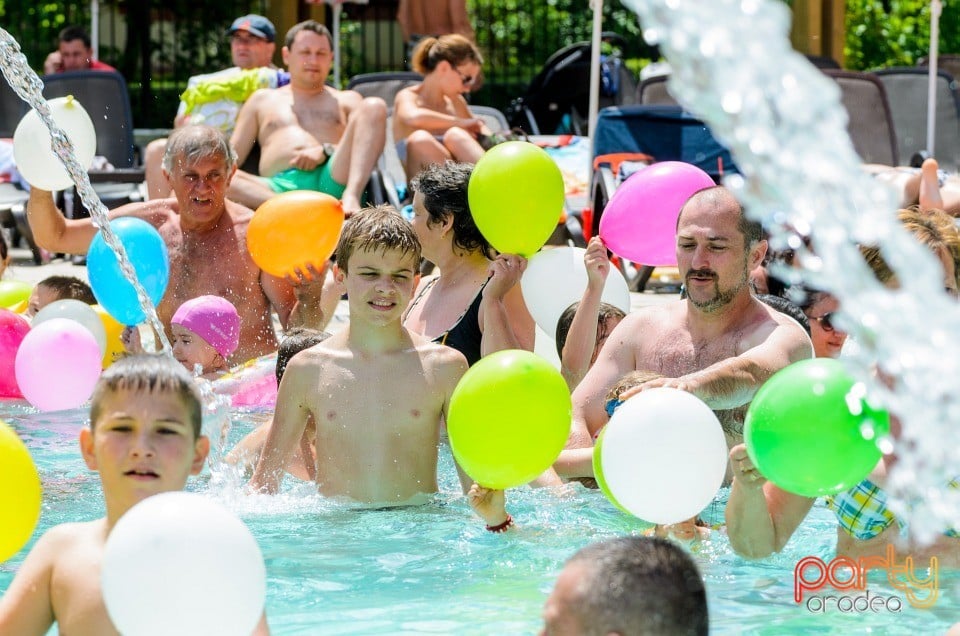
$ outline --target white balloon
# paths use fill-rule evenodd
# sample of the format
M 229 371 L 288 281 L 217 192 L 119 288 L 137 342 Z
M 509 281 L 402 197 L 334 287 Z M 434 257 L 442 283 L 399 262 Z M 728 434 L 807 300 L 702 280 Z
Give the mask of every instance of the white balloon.
M 557 324 L 561 315 L 571 304 L 580 300 L 587 286 L 587 274 L 584 262 L 585 249 L 577 247 L 560 247 L 542 250 L 531 257 L 521 279 L 521 288 L 524 300 L 531 315 L 540 328 L 550 336 L 555 337 Z M 611 264 L 601 296 L 602 300 L 621 309 L 626 313 L 630 312 L 631 300 L 628 285 L 617 268 Z
M 91 306 L 81 301 L 73 299 L 64 299 L 50 303 L 39 310 L 30 323 L 34 327 L 53 318 L 64 318 L 78 322 L 90 331 L 100 348 L 101 357 L 105 356 L 107 340 L 105 328 L 101 319 Z
M 29 184 L 44 190 L 63 190 L 73 186 L 73 182 L 66 169 L 51 147 L 51 138 L 48 130 L 35 110 L 31 110 L 20 121 L 14 133 L 13 141 L 14 159 L 18 171 Z M 83 168 L 89 168 L 96 153 L 96 135 L 94 125 L 84 108 L 71 96 L 48 100 L 53 118 L 73 144 L 76 158 Z
M 201 495 L 183 492 L 169 492 L 148 497 L 129 510 L 117 523 L 109 535 L 102 560 L 101 583 L 105 605 L 115 628 L 126 636 L 238 636 L 252 633 L 264 609 L 266 589 L 266 573 L 261 553 L 254 538 L 242 521 L 220 504 Z
M 605 429 L 600 461 L 604 479 L 617 502 L 636 516 L 651 523 L 670 524 L 689 519 L 702 511 L 711 501 L 721 486 L 726 472 L 728 455 L 725 437 L 719 421 L 711 409 L 692 394 L 674 388 L 657 388 L 640 392 L 619 406 Z

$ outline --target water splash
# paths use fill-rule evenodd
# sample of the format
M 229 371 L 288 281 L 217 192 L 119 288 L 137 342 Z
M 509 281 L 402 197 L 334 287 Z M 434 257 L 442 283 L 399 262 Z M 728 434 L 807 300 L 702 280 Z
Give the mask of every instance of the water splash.
M 742 174 L 724 182 L 772 235 L 772 249 L 795 248 L 803 269 L 798 278 L 810 285 L 830 291 L 842 301 L 839 323 L 859 344 L 850 360 L 854 371 L 884 406 L 900 417 L 904 428 L 896 444 L 898 461 L 888 482 L 894 511 L 910 521 L 910 531 L 917 540 L 929 543 L 944 527 L 960 527 L 960 492 L 945 487 L 957 474 L 956 450 L 960 444 L 960 404 L 955 379 L 960 373 L 960 305 L 943 292 L 942 270 L 927 248 L 920 245 L 896 221 L 897 198 L 892 190 L 864 173 L 846 131 L 847 114 L 839 104 L 839 88 L 792 49 L 788 39 L 790 14 L 785 3 L 768 0 L 621 0 L 641 16 L 647 41 L 658 43 L 673 68 L 669 87 L 680 103 L 704 121 L 732 153 Z M 856 244 L 877 244 L 902 285 L 898 290 L 888 290 L 875 281 Z M 809 237 L 813 250 L 807 250 L 798 237 Z M 889 386 L 877 380 L 877 370 L 890 379 Z
M 164 329 L 145 290 L 139 281 L 123 246 L 110 227 L 106 209 L 91 186 L 86 170 L 77 161 L 72 143 L 63 131 L 52 118 L 49 106 L 42 94 L 43 83 L 30 67 L 18 44 L 6 30 L 0 27 L 0 70 L 8 83 L 17 95 L 31 106 L 37 113 L 50 132 L 52 150 L 64 165 L 75 184 L 82 202 L 91 213 L 94 225 L 101 231 L 108 246 L 117 254 L 120 267 L 124 275 L 134 285 L 140 305 L 154 330 L 159 336 L 163 352 L 170 354 L 171 348 Z

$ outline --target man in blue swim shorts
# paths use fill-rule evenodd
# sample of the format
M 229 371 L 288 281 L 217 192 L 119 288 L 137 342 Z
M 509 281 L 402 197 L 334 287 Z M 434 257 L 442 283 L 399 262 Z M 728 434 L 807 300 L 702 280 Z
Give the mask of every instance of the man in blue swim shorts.
M 229 189 L 230 198 L 254 209 L 279 192 L 298 190 L 320 191 L 339 198 L 347 215 L 360 209 L 362 195 L 385 142 L 387 107 L 381 98 L 365 98 L 353 91 L 341 91 L 325 84 L 333 62 L 333 42 L 329 32 L 322 24 L 309 20 L 293 26 L 286 35 L 282 56 L 290 74 L 290 83 L 285 87 L 254 92 L 241 109 L 231 141 L 240 161 L 245 161 L 256 142 L 260 144 L 259 176 L 238 170 Z

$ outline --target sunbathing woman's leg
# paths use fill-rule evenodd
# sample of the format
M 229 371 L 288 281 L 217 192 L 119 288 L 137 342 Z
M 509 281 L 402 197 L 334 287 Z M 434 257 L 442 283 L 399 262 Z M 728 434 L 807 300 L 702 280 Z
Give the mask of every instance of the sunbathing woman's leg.
M 456 161 L 474 164 L 483 156 L 484 151 L 474 136 L 462 128 L 455 127 L 450 129 L 444 134 L 443 141 L 443 145 L 450 153 Z
M 453 158 L 440 141 L 430 132 L 423 130 L 416 130 L 407 137 L 405 169 L 408 179 L 413 179 L 424 167 L 434 164 L 440 164 Z

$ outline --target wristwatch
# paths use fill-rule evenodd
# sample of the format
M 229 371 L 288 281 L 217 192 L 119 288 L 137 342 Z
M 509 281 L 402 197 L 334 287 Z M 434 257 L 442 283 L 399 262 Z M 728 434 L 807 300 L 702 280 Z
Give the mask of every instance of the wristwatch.
M 323 143 L 322 148 L 326 158 L 324 162 L 329 161 L 334 154 L 336 150 L 336 145 L 329 143 Z

